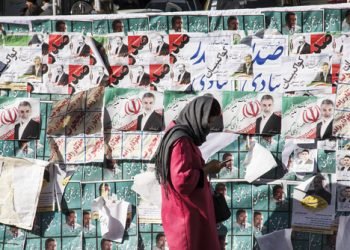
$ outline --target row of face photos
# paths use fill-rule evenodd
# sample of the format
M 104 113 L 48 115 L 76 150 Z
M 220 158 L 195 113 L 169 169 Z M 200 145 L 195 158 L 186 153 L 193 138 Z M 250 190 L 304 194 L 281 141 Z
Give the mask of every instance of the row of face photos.
M 340 31 L 346 32 L 350 31 L 350 9 L 323 9 L 325 10 L 286 12 L 264 12 L 260 15 L 241 15 L 221 16 L 215 15 L 211 16 L 201 15 L 190 15 L 152 16 L 141 18 L 120 19 L 108 20 L 82 21 L 60 20 L 55 21 L 43 20 L 38 20 L 32 21 L 32 31 L 39 32 L 77 32 L 99 34 L 103 34 L 115 32 L 126 32 L 148 31 L 148 30 L 160 32 L 204 32 L 220 30 L 242 30 L 255 32 L 262 29 L 274 29 L 286 35 L 292 34 L 295 32 L 314 32 L 331 31 L 329 32 Z M 29 26 L 17 24 L 9 23 L 5 21 L 2 24 L 4 31 L 22 32 L 29 31 Z
M 88 210 L 67 210 L 62 213 L 62 222 L 59 227 L 44 235 L 51 238 L 46 238 L 45 243 L 45 249 L 52 249 L 48 246 L 57 246 L 56 237 L 60 235 L 61 229 L 64 237 L 75 236 L 87 238 L 96 238 L 96 236 L 100 236 L 100 230 L 99 225 L 93 218 L 93 213 Z M 237 208 L 239 209 L 234 209 L 233 224 L 220 224 L 220 228 L 218 229 L 219 235 L 232 234 L 227 231 L 231 226 L 232 233 L 235 235 L 259 235 L 267 233 L 267 222 L 263 217 L 267 215 L 267 211 L 254 211 L 252 221 L 248 218 L 252 215 L 251 209 Z M 0 228 L 4 231 L 4 243 L 17 245 L 22 243 L 25 239 L 25 231 L 14 226 L 8 226 Z M 272 187 L 272 194 L 271 201 L 276 204 L 277 209 L 288 210 L 288 202 L 284 193 L 282 185 L 275 185 Z M 48 223 L 43 217 L 41 223 L 37 218 L 34 222 L 34 227 L 31 233 L 30 239 L 35 235 L 41 235 L 39 224 Z M 225 183 L 217 183 L 215 186 L 215 191 L 222 194 L 230 203 L 230 197 L 227 195 Z M 125 231 L 131 236 L 135 234 L 135 226 L 131 220 L 127 220 Z M 158 233 L 156 239 L 156 243 L 159 237 L 164 237 L 164 233 Z M 101 245 L 107 242 L 112 245 L 112 242 L 108 240 L 101 240 Z M 109 185 L 105 183 L 100 185 L 100 187 L 107 186 Z M 107 199 L 113 199 L 113 194 L 109 198 Z M 269 231 L 273 231 L 273 228 L 269 228 Z M 223 230 L 225 234 L 221 234 Z M 79 240 L 75 243 L 75 244 L 79 243 Z
M 269 135 L 284 134 L 287 138 L 330 139 L 334 136 L 342 136 L 342 130 L 338 131 L 338 127 L 333 128 L 334 124 L 338 125 L 343 123 L 342 116 L 344 111 L 338 111 L 339 107 L 334 104 L 334 95 L 330 94 L 326 97 L 319 98 L 303 96 L 285 97 L 279 94 L 269 94 L 250 92 L 214 92 L 209 95 L 214 95 L 222 106 L 224 98 L 230 104 L 221 107 L 224 113 L 212 125 L 212 132 L 221 130 L 243 134 L 254 134 Z M 159 132 L 164 130 L 165 126 L 175 119 L 184 106 L 197 96 L 193 94 L 184 94 L 170 91 L 163 94 L 158 92 L 138 91 L 131 89 L 106 89 L 105 100 L 105 111 L 104 126 L 107 133 L 122 131 L 136 131 Z M 38 139 L 40 131 L 40 103 L 38 99 L 24 98 L 15 99 L 3 97 L 1 101 L 5 105 L 2 109 L 3 113 L 2 118 L 5 134 L 2 135 L 4 139 Z M 88 110 L 83 103 L 92 96 L 86 98 L 83 91 L 71 99 L 65 99 L 56 103 L 48 121 L 48 133 L 52 136 L 65 135 L 64 127 L 69 130 L 73 121 L 62 123 L 62 128 L 58 126 L 57 122 L 65 122 L 61 119 L 68 114 L 74 114 L 74 112 L 87 112 L 88 117 L 97 119 L 102 111 L 102 102 Z M 81 120 L 84 124 L 71 128 L 75 132 L 69 136 L 84 134 L 86 130 L 80 131 L 75 130 L 89 124 L 90 120 Z M 22 130 L 22 137 L 18 135 L 20 123 L 31 128 L 30 131 Z M 317 130 L 301 138 L 302 133 L 294 133 L 296 128 L 300 128 L 305 132 Z M 15 130 L 14 135 L 4 136 L 11 130 Z M 87 92 L 94 93 L 102 88 L 91 89 Z M 102 131 L 94 130 L 86 134 L 99 133 Z M 299 107 L 294 104 L 305 102 Z M 311 107 L 309 99 L 315 102 Z M 286 105 L 295 108 L 290 111 Z M 103 99 L 103 95 L 99 93 L 99 98 Z M 170 103 L 163 102 L 170 99 Z M 333 119 L 337 117 L 337 124 Z M 127 126 L 135 122 L 134 126 Z M 290 119 L 294 119 L 292 125 Z M 29 135 L 24 137 L 23 133 Z M 55 121 L 53 125 L 49 124 Z

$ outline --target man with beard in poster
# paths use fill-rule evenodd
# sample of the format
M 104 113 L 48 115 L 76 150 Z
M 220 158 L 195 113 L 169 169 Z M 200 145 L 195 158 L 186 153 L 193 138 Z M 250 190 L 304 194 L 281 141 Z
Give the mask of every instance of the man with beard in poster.
M 255 133 L 258 134 L 279 134 L 281 130 L 281 117 L 277 115 L 273 112 L 274 102 L 274 100 L 272 96 L 267 94 L 267 95 L 262 96 L 261 101 L 262 114 L 256 121 L 256 129 Z
M 334 108 L 334 104 L 332 100 L 328 99 L 324 99 L 321 103 L 321 115 L 322 117 L 321 122 L 317 123 L 316 132 L 316 138 L 321 140 L 328 139 L 332 138 L 333 118 Z
M 15 125 L 15 128 L 14 139 L 19 140 L 38 139 L 40 135 L 40 123 L 31 119 L 32 109 L 31 104 L 27 101 L 24 101 L 20 102 L 18 107 L 19 119 L 19 123 Z
M 162 115 L 158 113 L 154 110 L 155 98 L 154 94 L 149 92 L 143 95 L 142 100 L 143 114 L 139 115 L 137 119 L 137 130 L 150 131 L 160 131 L 164 129 Z

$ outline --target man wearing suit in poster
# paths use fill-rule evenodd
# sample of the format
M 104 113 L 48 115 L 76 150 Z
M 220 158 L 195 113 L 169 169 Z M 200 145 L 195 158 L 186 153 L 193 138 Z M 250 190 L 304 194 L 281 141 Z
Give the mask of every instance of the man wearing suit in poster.
M 318 123 L 316 129 L 316 138 L 321 140 L 328 139 L 332 138 L 333 115 L 334 111 L 334 105 L 333 101 L 328 99 L 324 99 L 321 103 L 321 118 L 322 116 L 321 122 Z
M 305 40 L 305 35 L 304 37 L 303 35 L 302 40 L 299 41 L 299 45 L 297 49 L 297 54 L 309 54 L 311 53 L 310 44 L 308 44 Z
M 124 57 L 128 56 L 128 46 L 123 43 L 122 37 L 118 36 L 115 38 L 116 46 L 115 55 L 118 57 Z
M 164 37 L 162 35 L 158 35 L 156 38 L 156 45 L 157 45 L 155 53 L 157 54 L 155 55 L 161 56 L 165 56 L 169 54 L 169 46 L 168 44 L 164 42 Z
M 90 56 L 90 46 L 85 43 L 85 38 L 84 36 L 80 36 L 78 39 L 78 46 L 76 52 L 77 55 L 81 57 L 85 57 Z
M 239 72 L 242 73 L 246 74 L 247 75 L 253 75 L 253 64 L 252 55 L 250 54 L 248 54 L 244 57 L 245 63 L 241 64 L 240 67 Z
M 160 131 L 164 129 L 162 115 L 161 115 L 155 111 L 154 112 L 155 97 L 153 93 L 148 92 L 143 95 L 142 100 L 143 114 L 139 115 L 137 119 L 137 130 L 150 131 Z
M 97 76 L 95 84 L 99 86 L 108 86 L 109 84 L 109 76 L 104 73 L 104 67 L 100 66 L 98 69 L 98 76 Z
M 267 94 L 267 95 L 262 96 L 260 104 L 261 104 L 262 111 L 262 115 L 256 120 L 256 134 L 279 134 L 281 130 L 281 117 L 273 113 L 273 111 L 274 101 L 272 96 Z
M 57 67 L 56 72 L 57 73 L 55 79 L 55 81 L 54 81 L 57 85 L 61 85 L 64 86 L 68 84 L 68 73 L 67 75 L 64 71 L 64 67 L 65 66 L 61 65 Z
M 40 135 L 40 123 L 35 121 L 31 119 L 32 109 L 31 104 L 27 101 L 24 101 L 20 102 L 18 107 L 19 123 L 15 125 L 15 132 L 14 139 L 19 140 L 38 139 Z
M 329 64 L 326 62 L 324 62 L 322 66 L 322 71 L 318 72 L 313 82 L 319 82 L 332 83 L 332 78 L 330 73 L 329 72 Z
M 178 84 L 183 85 L 185 85 L 190 84 L 191 80 L 191 74 L 187 71 L 186 70 L 185 65 L 183 64 L 179 64 L 178 67 L 178 73 L 179 73 L 177 77 Z
M 146 86 L 150 85 L 150 75 L 144 72 L 144 66 L 140 65 L 139 67 L 138 65 L 137 71 L 137 75 L 136 82 L 138 86 Z

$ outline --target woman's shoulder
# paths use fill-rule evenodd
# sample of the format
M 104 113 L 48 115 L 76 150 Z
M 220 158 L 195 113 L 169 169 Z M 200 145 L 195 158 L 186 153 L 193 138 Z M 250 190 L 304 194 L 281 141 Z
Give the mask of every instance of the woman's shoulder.
M 194 145 L 194 144 L 191 139 L 191 138 L 187 136 L 184 136 L 179 138 L 173 143 L 173 147 L 178 146 L 190 146 Z

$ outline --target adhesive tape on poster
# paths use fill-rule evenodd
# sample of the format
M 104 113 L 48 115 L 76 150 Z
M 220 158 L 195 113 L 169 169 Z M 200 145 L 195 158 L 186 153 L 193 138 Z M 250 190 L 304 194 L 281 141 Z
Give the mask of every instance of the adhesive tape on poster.
M 300 202 L 302 206 L 306 208 L 307 209 L 315 211 L 316 210 L 321 210 L 325 209 L 328 205 L 327 201 L 321 197 L 320 196 L 312 195 L 308 195 Z

